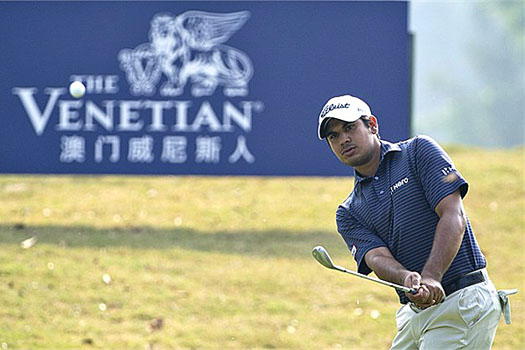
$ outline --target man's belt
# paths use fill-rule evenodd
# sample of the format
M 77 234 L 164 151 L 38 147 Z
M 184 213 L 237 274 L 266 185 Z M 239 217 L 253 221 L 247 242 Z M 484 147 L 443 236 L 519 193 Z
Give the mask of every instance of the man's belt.
M 486 280 L 484 275 L 482 271 L 478 270 L 459 277 L 443 286 L 444 291 L 446 296 L 447 296 L 459 290 L 475 284 L 483 282 Z

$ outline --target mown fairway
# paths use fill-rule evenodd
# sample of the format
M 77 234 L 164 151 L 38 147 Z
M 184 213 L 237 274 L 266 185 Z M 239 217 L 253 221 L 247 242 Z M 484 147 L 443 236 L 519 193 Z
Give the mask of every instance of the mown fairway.
M 393 290 L 325 269 L 311 257 L 311 247 L 323 244 L 338 264 L 355 269 L 355 264 L 335 229 L 334 210 L 352 188 L 353 180 L 349 178 L 277 178 L 0 176 L 0 344 L 3 349 L 289 349 L 387 349 L 395 333 L 394 316 L 399 304 Z M 513 324 L 507 327 L 501 319 L 493 350 L 523 349 L 525 345 L 524 309 L 524 150 L 494 152 L 449 148 L 456 165 L 471 184 L 465 204 L 474 229 L 489 263 L 489 273 L 498 288 L 518 287 L 521 293 L 512 298 Z M 36 245 L 24 250 L 19 243 L 33 236 L 37 237 Z

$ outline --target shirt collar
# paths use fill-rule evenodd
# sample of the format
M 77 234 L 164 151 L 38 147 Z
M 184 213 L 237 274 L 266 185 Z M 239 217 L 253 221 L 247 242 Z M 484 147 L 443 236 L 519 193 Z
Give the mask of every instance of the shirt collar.
M 386 154 L 387 154 L 391 152 L 401 151 L 401 149 L 399 145 L 387 141 L 381 140 L 380 141 L 381 151 L 378 169 L 382 162 Z M 371 179 L 373 177 L 371 176 L 365 177 L 360 175 L 358 172 L 354 170 L 355 178 L 355 184 L 367 179 Z

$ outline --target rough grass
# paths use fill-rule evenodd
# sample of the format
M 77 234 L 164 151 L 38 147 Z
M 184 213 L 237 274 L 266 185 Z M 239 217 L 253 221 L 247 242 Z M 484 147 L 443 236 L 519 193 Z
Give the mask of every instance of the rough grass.
M 323 244 L 340 265 L 356 267 L 335 229 L 334 210 L 352 188 L 352 178 L 136 177 L 0 176 L 0 345 L 5 349 L 308 349 L 387 349 L 395 333 L 394 316 L 399 304 L 393 290 L 325 269 L 314 261 L 310 254 L 312 246 Z M 481 246 L 489 262 L 489 273 L 498 288 L 518 287 L 521 293 L 512 297 L 513 325 L 507 326 L 501 321 L 493 349 L 521 349 L 525 347 L 524 333 L 524 166 L 523 149 L 511 151 L 487 151 L 450 147 L 451 155 L 471 186 L 465 205 Z M 34 236 L 39 240 L 32 248 L 22 249 L 19 242 Z M 108 285 L 102 280 L 105 273 L 112 278 Z

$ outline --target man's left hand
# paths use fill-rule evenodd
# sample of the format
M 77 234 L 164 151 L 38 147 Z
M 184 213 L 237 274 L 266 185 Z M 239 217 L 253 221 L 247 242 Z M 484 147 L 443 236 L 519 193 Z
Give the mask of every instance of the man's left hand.
M 425 285 L 428 289 L 430 293 L 430 298 L 433 302 L 433 304 L 438 304 L 442 302 L 444 300 L 445 294 L 444 290 L 440 282 L 434 278 L 422 276 L 421 285 Z

